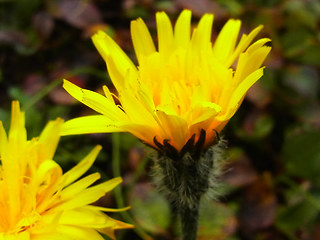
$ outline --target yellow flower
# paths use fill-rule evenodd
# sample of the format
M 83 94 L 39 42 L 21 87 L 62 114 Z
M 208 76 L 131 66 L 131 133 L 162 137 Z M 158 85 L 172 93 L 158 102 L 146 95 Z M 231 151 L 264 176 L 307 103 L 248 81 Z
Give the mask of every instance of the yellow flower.
M 64 174 L 61 168 L 53 159 L 54 154 L 59 140 L 59 130 L 63 123 L 62 119 L 49 122 L 39 137 L 28 141 L 25 126 L 25 120 L 24 113 L 20 111 L 19 102 L 15 101 L 12 104 L 12 114 L 10 131 L 8 137 L 0 120 L 0 158 L 1 162 L 0 169 L 0 240 L 71 240 L 104 239 L 98 232 L 104 233 L 114 239 L 114 229 L 131 228 L 131 225 L 115 220 L 106 215 L 101 211 L 119 211 L 116 210 L 89 205 L 103 196 L 121 182 L 121 178 L 117 178 L 89 187 L 100 178 L 99 173 L 94 173 L 76 181 L 80 177 L 90 168 L 101 148 L 100 146 L 95 147 L 79 164 Z
M 251 44 L 251 42 L 262 28 L 260 25 L 247 35 L 243 34 L 239 42 L 237 42 L 241 21 L 232 19 L 227 22 L 212 45 L 211 34 L 214 15 L 210 14 L 205 14 L 191 34 L 191 11 L 185 9 L 180 15 L 173 29 L 168 16 L 163 12 L 157 12 L 156 17 L 158 36 L 158 50 L 155 46 L 148 30 L 142 18 L 131 22 L 131 32 L 133 44 L 139 65 L 136 67 L 123 51 L 108 35 L 101 31 L 93 36 L 93 42 L 107 64 L 109 74 L 118 93 L 117 97 L 111 93 L 105 85 L 103 88 L 105 96 L 88 90 L 82 89 L 67 81 L 64 82 L 64 88 L 75 98 L 103 115 L 88 116 L 74 119 L 65 123 L 62 131 L 63 135 L 104 132 L 128 131 L 150 145 L 157 147 L 156 142 L 168 142 L 179 151 L 194 134 L 196 142 L 202 130 L 206 133 L 205 148 L 215 139 L 216 132 L 220 132 L 239 107 L 247 91 L 263 74 L 262 64 L 271 48 L 263 45 L 271 40 L 264 37 Z M 115 100 L 120 101 L 120 105 L 116 105 Z

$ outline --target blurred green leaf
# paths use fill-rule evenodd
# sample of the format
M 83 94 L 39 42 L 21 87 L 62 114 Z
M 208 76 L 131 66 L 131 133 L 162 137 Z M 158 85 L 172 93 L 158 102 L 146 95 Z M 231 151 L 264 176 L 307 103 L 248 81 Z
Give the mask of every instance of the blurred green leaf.
M 264 115 L 259 118 L 258 119 L 255 125 L 255 136 L 258 138 L 263 138 L 267 136 L 271 131 L 274 125 L 274 122 L 271 116 L 265 115 Z
M 149 16 L 149 12 L 143 7 L 141 6 L 135 6 L 131 8 L 127 11 L 127 15 L 130 19 L 134 19 L 139 18 L 139 17 L 144 19 L 148 17 Z
M 5 129 L 8 129 L 9 128 L 10 118 L 10 112 L 5 109 L 1 109 L 0 107 L 0 121 L 2 121 Z
M 242 10 L 243 12 L 243 7 L 241 3 L 238 2 L 240 1 L 234 0 L 225 1 L 223 0 L 218 0 L 219 4 L 225 8 L 225 9 L 229 11 L 232 16 L 236 16 L 240 14 L 241 12 Z
M 320 130 L 315 130 L 296 134 L 291 134 L 287 136 L 284 143 L 283 152 L 283 159 L 285 163 L 286 168 L 289 174 L 290 174 L 308 179 L 312 181 L 320 187 L 320 176 L 319 172 L 320 166 L 320 153 L 319 149 L 320 143 Z
M 317 91 L 319 84 L 318 74 L 316 70 L 316 69 L 309 67 L 306 66 L 302 67 L 295 67 L 287 68 L 287 70 L 283 72 L 283 80 L 286 85 L 290 88 L 294 89 L 298 94 L 304 97 L 303 100 L 307 98 L 308 99 L 315 99 L 317 96 Z M 320 53 L 320 48 L 319 51 Z
M 121 150 L 126 152 L 132 147 L 135 145 L 140 143 L 138 139 L 133 135 L 129 133 L 123 133 L 120 135 L 121 147 L 120 145 Z
M 278 214 L 276 221 L 276 224 L 278 228 L 285 232 L 291 232 L 299 229 L 303 226 L 305 226 L 314 220 L 318 213 L 316 208 L 307 201 L 303 201 L 303 202 L 297 204 L 293 206 L 280 208 Z
M 9 89 L 9 94 L 12 100 L 18 100 L 20 103 L 22 107 L 30 98 L 30 97 L 23 92 L 21 88 L 17 87 L 13 87 Z
M 154 234 L 164 233 L 167 228 L 169 227 L 171 220 L 170 208 L 166 200 L 153 188 L 147 184 L 137 184 L 133 189 L 130 199 L 131 212 L 136 222 L 142 227 L 146 230 Z
M 312 43 L 308 46 L 306 48 L 304 52 L 299 56 L 298 55 L 296 60 L 301 62 L 301 63 L 314 65 L 319 66 L 320 66 L 320 41 L 316 42 L 318 43 Z
M 292 26 L 297 26 L 301 25 L 312 28 L 316 28 L 317 24 L 317 20 L 319 19 L 320 10 L 318 1 L 308 1 L 292 0 L 286 2 L 283 7 L 284 11 L 286 11 L 289 15 L 287 19 L 288 24 Z
M 221 239 L 225 239 L 234 233 L 237 227 L 237 223 L 233 209 L 229 206 L 217 202 L 204 200 L 200 209 L 200 213 L 198 233 L 198 238 L 196 239 L 202 240 L 206 240 L 213 239 L 217 240 Z
M 246 139 L 250 141 L 261 139 L 266 137 L 272 130 L 274 126 L 274 119 L 270 116 L 266 114 L 261 114 L 257 115 L 253 113 L 251 117 L 250 115 L 247 119 L 244 120 L 243 126 L 239 127 L 240 126 L 234 126 L 236 130 L 237 135 L 243 139 Z

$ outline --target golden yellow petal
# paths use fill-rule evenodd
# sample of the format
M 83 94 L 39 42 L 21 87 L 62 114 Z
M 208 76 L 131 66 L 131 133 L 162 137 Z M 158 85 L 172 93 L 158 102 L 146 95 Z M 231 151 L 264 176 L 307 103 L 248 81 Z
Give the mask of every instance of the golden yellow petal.
M 81 179 L 62 190 L 60 194 L 61 201 L 66 201 L 72 198 L 90 186 L 99 179 L 100 179 L 100 174 L 98 173 L 93 173 Z
M 123 91 L 121 92 L 119 97 L 121 101 L 122 106 L 127 115 L 129 119 L 129 121 L 136 122 L 141 123 L 139 124 L 151 125 L 156 124 L 155 120 L 153 116 L 153 112 L 149 110 L 154 108 L 156 107 L 152 106 L 152 101 L 149 101 L 148 96 L 142 94 L 144 93 L 138 88 L 139 89 L 128 88 L 130 87 L 123 89 Z M 135 82 L 134 76 L 132 76 L 129 72 L 127 76 L 127 81 L 131 83 Z
M 100 145 L 96 145 L 87 156 L 74 167 L 68 171 L 63 175 L 63 183 L 65 187 L 79 178 L 85 173 L 87 172 L 90 167 L 91 167 L 102 148 Z
M 69 199 L 68 201 L 64 202 L 59 205 L 54 209 L 55 211 L 60 210 L 68 210 L 78 208 L 94 202 L 101 198 L 101 197 L 105 195 L 106 192 L 108 192 L 114 188 L 123 181 L 120 177 L 119 177 L 97 185 L 84 190 L 79 193 L 76 198 Z
M 0 156 L 1 154 L 4 150 L 5 148 L 6 150 L 7 142 L 7 135 L 5 130 L 4 129 L 2 122 L 0 120 Z M 1 162 L 1 157 L 0 160 Z
M 257 41 L 250 45 L 246 51 L 247 53 L 252 54 L 252 53 L 260 48 L 262 48 L 266 43 L 271 41 L 271 40 L 267 38 L 263 38 L 258 40 Z
M 94 229 L 84 227 L 80 227 L 69 225 L 59 225 L 57 228 L 57 232 L 60 234 L 57 236 L 60 236 L 60 240 L 86 240 L 90 239 L 95 240 L 104 240 L 104 238 Z
M 189 135 L 187 122 L 182 118 L 176 115 L 172 115 L 159 110 L 157 112 L 157 116 L 158 116 L 163 128 L 166 132 L 169 140 L 170 140 L 170 144 L 178 149 L 184 145 L 188 139 Z M 164 136 L 164 139 L 162 139 L 163 141 L 166 137 Z M 160 140 L 159 138 L 158 141 Z
M 239 83 L 250 74 L 259 68 L 269 53 L 271 49 L 272 48 L 268 47 L 264 46 L 253 51 L 250 50 L 240 55 L 240 57 L 238 61 L 237 69 L 235 73 L 234 80 L 237 83 Z
M 136 73 L 137 71 L 136 67 L 128 57 L 122 50 L 106 33 L 100 31 L 92 37 L 92 40 L 97 49 L 104 59 L 107 65 L 110 76 L 114 84 L 118 91 L 123 87 L 125 77 L 128 70 L 132 71 Z
M 222 108 L 217 104 L 210 102 L 199 102 L 196 106 L 191 109 L 190 114 L 191 115 L 190 118 L 189 123 L 190 121 L 190 125 L 193 125 L 204 121 L 215 116 L 216 115 L 220 112 Z
M 9 133 L 9 139 L 14 139 L 19 144 L 24 141 L 26 141 L 27 136 L 26 134 L 26 130 L 24 126 L 25 122 L 25 116 L 24 112 L 21 112 L 20 109 L 20 105 L 18 101 L 12 101 L 12 105 L 11 122 Z
M 139 62 L 141 61 L 141 57 L 150 55 L 156 51 L 154 44 L 148 29 L 144 22 L 141 18 L 136 19 L 138 20 L 131 21 L 131 35 L 134 48 L 137 58 Z
M 224 115 L 218 116 L 217 115 L 217 120 L 221 121 L 225 121 L 231 118 L 236 111 L 239 107 L 241 103 L 241 102 L 249 88 L 263 75 L 263 68 L 260 68 L 254 72 L 244 79 L 234 91 L 227 106 L 226 107 L 227 111 Z
M 61 217 L 59 220 L 59 224 L 73 225 L 81 227 L 93 228 L 94 229 L 101 228 L 112 227 L 115 225 L 113 219 L 109 217 L 103 213 L 99 211 L 95 210 L 85 207 L 81 207 L 73 210 L 68 210 L 63 212 Z
M 121 123 L 113 121 L 103 115 L 95 115 L 91 116 L 88 116 L 76 118 L 65 122 L 62 127 L 60 133 L 62 136 L 69 135 L 81 134 L 94 133 L 120 132 L 124 131 L 122 128 Z
M 169 18 L 165 12 L 157 12 L 156 15 L 156 20 L 158 35 L 158 51 L 165 56 L 168 56 L 172 51 L 174 47 L 173 31 L 171 23 Z
M 85 207 L 89 209 L 97 210 L 105 212 L 120 212 L 129 210 L 131 208 L 130 206 L 122 208 L 116 208 L 118 209 L 112 208 L 108 208 L 91 205 L 89 205 Z
M 111 102 L 115 104 L 113 97 L 114 96 L 110 91 L 107 86 L 104 85 L 103 88 L 104 93 L 107 99 Z
M 205 49 L 211 47 L 211 36 L 212 28 L 214 17 L 212 14 L 207 14 L 203 15 L 199 22 L 198 27 L 197 25 L 196 31 L 193 32 L 192 38 L 192 42 L 194 49 L 199 51 L 199 53 Z
M 210 14 L 204 14 L 190 37 L 191 27 L 191 10 L 183 10 L 180 15 L 173 30 L 170 20 L 165 12 L 157 12 L 156 21 L 158 36 L 158 52 L 156 50 L 148 29 L 142 19 L 137 19 L 131 23 L 131 31 L 133 43 L 139 63 L 139 68 L 134 68 L 132 63 L 115 42 L 103 32 L 97 33 L 93 38 L 94 43 L 107 63 L 109 74 L 118 92 L 118 96 L 115 96 L 104 86 L 105 97 L 115 106 L 114 102 L 120 102 L 117 108 L 122 110 L 126 117 L 120 120 L 110 117 L 111 112 L 104 106 L 101 110 L 95 106 L 102 101 L 97 98 L 92 101 L 98 102 L 91 107 L 115 122 L 100 119 L 96 121 L 98 126 L 93 126 L 93 119 L 83 119 L 66 123 L 67 129 L 61 134 L 74 134 L 95 132 L 128 131 L 150 145 L 154 146 L 154 137 L 161 142 L 167 140 L 179 150 L 192 135 L 204 128 L 210 127 L 221 130 L 239 106 L 248 88 L 246 87 L 252 79 L 247 77 L 259 68 L 271 49 L 263 45 L 270 39 L 261 39 L 250 45 L 254 38 L 262 28 L 262 25 L 256 28 L 247 35 L 243 34 L 238 44 L 241 21 L 232 19 L 226 23 L 212 47 L 211 34 L 214 16 Z M 208 144 L 216 134 L 206 130 L 209 137 Z M 101 123 L 105 122 L 106 126 Z
M 58 143 L 60 139 L 59 132 L 64 120 L 59 118 L 58 119 L 54 121 L 50 121 L 46 126 L 42 132 L 39 138 L 38 143 L 42 146 L 40 147 L 39 148 L 39 153 L 43 159 L 53 159 L 54 154 L 56 150 Z
M 191 33 L 190 27 L 191 19 L 191 14 L 192 14 L 190 10 L 183 10 L 179 16 L 176 22 L 174 29 L 174 37 L 176 48 L 186 48 L 188 45 L 190 41 Z
M 30 236 L 28 232 L 20 232 L 22 233 L 18 233 L 13 235 L 1 235 L 1 232 L 0 235 L 0 240 L 30 240 Z
M 51 160 L 44 160 L 40 165 L 37 170 L 36 177 L 37 175 L 37 185 L 42 188 L 46 188 L 51 183 L 46 181 L 51 181 L 55 182 L 61 175 L 62 177 L 62 170 L 61 168 L 55 161 Z
M 241 23 L 241 21 L 232 19 L 230 19 L 224 26 L 220 32 L 214 44 L 213 48 L 213 52 L 216 57 L 222 62 L 225 63 L 227 59 L 231 56 L 234 50 L 240 29 Z
M 76 99 L 89 107 L 102 114 L 109 118 L 111 120 L 117 121 L 121 121 L 126 119 L 126 115 L 115 105 L 113 101 L 111 101 L 107 98 L 100 94 L 89 90 L 83 89 L 70 82 L 66 80 L 64 80 L 63 86 L 66 91 Z
M 114 219 L 111 219 L 114 221 L 114 225 L 112 227 L 100 229 L 96 229 L 100 232 L 106 235 L 112 239 L 115 240 L 115 230 L 122 229 L 134 228 L 134 226 L 130 224 L 125 223 Z
M 55 192 L 59 191 L 59 179 L 62 175 L 62 170 L 61 168 L 55 161 L 51 160 L 46 160 L 42 162 L 37 170 L 36 175 L 37 176 L 35 185 L 37 197 L 37 211 L 40 212 L 44 211 L 50 203 L 54 200 L 53 196 Z
M 235 50 L 232 54 L 226 61 L 226 66 L 231 66 L 235 60 L 239 55 L 241 53 L 245 50 L 256 36 L 261 30 L 263 27 L 263 25 L 260 25 L 257 27 L 248 34 L 250 35 L 243 34 L 245 35 L 242 35 L 241 39 L 238 45 Z

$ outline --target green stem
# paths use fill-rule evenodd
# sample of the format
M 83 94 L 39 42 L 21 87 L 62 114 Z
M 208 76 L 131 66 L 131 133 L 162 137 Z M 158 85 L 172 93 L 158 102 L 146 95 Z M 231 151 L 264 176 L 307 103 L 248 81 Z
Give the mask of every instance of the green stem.
M 119 177 L 121 176 L 120 163 L 120 137 L 119 133 L 113 133 L 112 136 L 112 141 L 113 145 L 112 150 L 113 157 L 112 160 L 112 164 L 114 177 Z M 123 211 L 125 212 L 120 212 L 121 215 L 124 220 L 129 223 L 135 225 L 135 232 L 143 239 L 148 240 L 152 240 L 152 238 L 137 224 L 127 211 Z M 114 189 L 114 192 L 117 205 L 118 208 L 123 208 L 125 207 L 124 198 L 123 200 L 122 188 L 120 184 L 118 187 Z
M 145 169 L 150 160 L 150 158 L 146 157 L 144 157 L 139 164 L 137 168 L 133 174 L 132 178 L 131 179 L 129 184 L 128 182 L 128 190 L 130 191 L 133 187 L 139 178 L 145 173 Z
M 181 224 L 182 234 L 182 239 L 185 240 L 196 240 L 197 236 L 198 221 L 199 209 L 199 201 L 197 205 L 196 203 L 193 207 L 185 206 L 180 206 L 180 208 L 179 212 Z
M 23 109 L 25 111 L 26 111 L 39 101 L 55 88 L 59 85 L 63 84 L 61 79 L 56 79 L 49 84 L 44 87 L 33 96 L 25 105 Z
M 62 80 L 61 78 L 53 80 L 50 84 L 49 84 L 44 87 L 33 96 L 25 105 L 23 109 L 25 111 L 26 111 L 39 101 L 53 90 L 53 89 L 62 84 Z M 100 78 L 104 79 L 107 78 L 107 74 L 104 72 L 99 71 L 94 68 L 90 67 L 80 67 L 72 70 L 67 74 L 71 75 L 88 74 Z

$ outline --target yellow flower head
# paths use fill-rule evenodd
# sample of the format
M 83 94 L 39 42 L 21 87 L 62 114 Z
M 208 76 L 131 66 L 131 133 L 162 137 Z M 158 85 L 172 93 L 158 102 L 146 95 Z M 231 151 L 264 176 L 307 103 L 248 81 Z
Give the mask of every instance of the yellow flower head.
M 25 120 L 24 113 L 20 111 L 19 102 L 15 101 L 12 104 L 12 114 L 10 131 L 7 137 L 1 121 L 0 122 L 0 240 L 71 240 L 104 239 L 98 232 L 103 233 L 113 238 L 115 229 L 132 227 L 132 226 L 113 219 L 101 212 L 110 210 L 110 209 L 89 205 L 97 200 L 121 182 L 121 178 L 116 178 L 106 182 L 90 187 L 96 181 L 100 178 L 99 173 L 94 173 L 76 181 L 80 177 L 90 168 L 102 147 L 96 146 L 81 162 L 69 171 L 63 174 L 60 166 L 52 159 L 59 140 L 59 130 L 63 123 L 62 119 L 49 122 L 39 137 L 28 141 L 25 126 Z
M 173 28 L 167 15 L 163 12 L 157 12 L 156 17 L 158 36 L 158 46 L 157 50 L 143 19 L 138 19 L 131 22 L 131 32 L 133 44 L 139 65 L 137 68 L 115 42 L 105 32 L 99 32 L 93 36 L 93 42 L 107 64 L 109 74 L 118 93 L 117 97 L 111 94 L 107 87 L 103 87 L 105 96 L 79 88 L 68 81 L 64 81 L 64 88 L 74 97 L 103 115 L 98 115 L 79 118 L 66 122 L 62 131 L 63 135 L 102 132 L 128 131 L 150 145 L 157 147 L 164 142 L 168 143 L 176 149 L 181 150 L 188 140 L 195 137 L 196 142 L 200 136 L 200 132 L 204 132 L 206 137 L 204 146 L 207 147 L 214 138 L 217 132 L 220 132 L 239 107 L 247 91 L 263 74 L 262 64 L 271 48 L 263 45 L 271 40 L 266 38 L 260 39 L 252 44 L 251 43 L 263 26 L 257 27 L 247 35 L 243 34 L 239 42 L 237 41 L 240 29 L 241 21 L 232 19 L 227 22 L 213 44 L 211 40 L 211 33 L 214 15 L 210 14 L 205 14 L 195 29 L 191 30 L 191 11 L 183 10 Z M 114 98 L 118 100 L 121 105 L 116 105 Z

